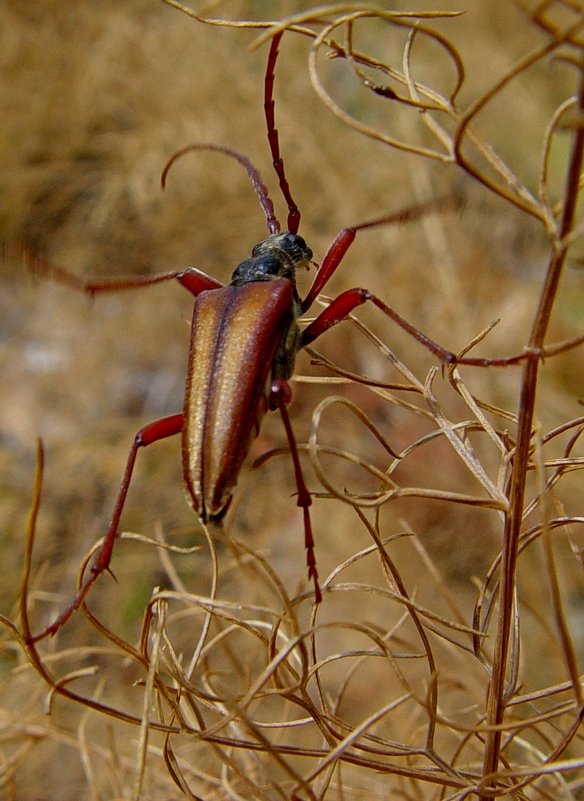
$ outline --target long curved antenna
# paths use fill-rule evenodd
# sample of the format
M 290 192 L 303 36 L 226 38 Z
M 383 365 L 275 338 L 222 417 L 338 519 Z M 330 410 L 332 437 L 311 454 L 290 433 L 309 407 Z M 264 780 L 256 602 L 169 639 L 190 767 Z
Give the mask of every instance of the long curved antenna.
M 273 165 L 278 177 L 280 188 L 288 206 L 288 232 L 297 233 L 300 224 L 301 214 L 293 198 L 285 173 L 284 163 L 280 155 L 278 130 L 275 126 L 275 103 L 273 97 L 275 66 L 278 54 L 278 48 L 283 32 L 283 30 L 273 37 L 267 63 L 265 76 L 264 105 L 268 139 L 273 161 Z
M 259 172 L 247 157 L 230 147 L 212 144 L 191 144 L 180 149 L 173 154 L 166 164 L 161 174 L 161 185 L 164 190 L 166 184 L 166 180 L 170 169 L 176 161 L 184 155 L 192 151 L 205 150 L 220 152 L 235 159 L 244 166 L 250 177 L 266 219 L 269 235 L 280 233 L 281 227 L 276 217 L 273 204 L 268 194 L 267 188 L 263 181 Z

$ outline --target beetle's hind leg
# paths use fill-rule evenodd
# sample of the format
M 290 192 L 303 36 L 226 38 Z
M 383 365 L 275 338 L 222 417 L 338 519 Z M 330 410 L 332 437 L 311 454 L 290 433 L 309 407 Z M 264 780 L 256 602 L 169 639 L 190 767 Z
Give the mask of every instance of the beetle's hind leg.
M 89 591 L 98 578 L 103 572 L 108 571 L 126 498 L 131 482 L 133 470 L 138 452 L 142 448 L 162 439 L 178 434 L 182 430 L 183 422 L 183 414 L 176 414 L 158 420 L 144 427 L 136 434 L 130 450 L 106 534 L 91 566 L 89 573 L 79 585 L 77 593 L 63 613 L 51 624 L 39 633 L 30 637 L 30 643 L 34 643 L 54 634 L 67 622 L 74 612 L 82 606 Z
M 312 503 L 312 499 L 303 477 L 296 440 L 293 432 L 287 407 L 292 397 L 292 392 L 288 382 L 283 379 L 277 379 L 272 382 L 270 394 L 270 406 L 279 409 L 284 425 L 294 466 L 295 478 L 297 490 L 297 506 L 302 507 L 305 537 L 306 559 L 309 579 L 313 580 L 315 600 L 318 605 L 322 600 L 322 595 L 319 583 L 310 513 L 309 509 Z

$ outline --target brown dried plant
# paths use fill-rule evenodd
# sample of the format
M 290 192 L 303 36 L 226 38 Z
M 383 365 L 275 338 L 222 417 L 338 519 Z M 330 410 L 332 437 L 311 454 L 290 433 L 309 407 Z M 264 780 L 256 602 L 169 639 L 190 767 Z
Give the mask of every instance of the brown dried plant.
M 579 208 L 584 142 L 584 6 L 575 0 L 495 3 L 500 17 L 493 24 L 521 31 L 505 63 L 489 63 L 478 33 L 490 11 L 421 11 L 408 2 L 392 11 L 365 3 L 325 4 L 268 20 L 216 17 L 218 2 L 199 8 L 162 0 L 200 23 L 208 39 L 214 25 L 227 29 L 234 49 L 252 29 L 257 47 L 283 29 L 285 43 L 308 52 L 307 65 L 286 71 L 286 48 L 277 67 L 284 93 L 309 76 L 321 104 L 315 108 L 332 149 L 344 125 L 367 155 L 352 180 L 369 190 L 376 210 L 390 206 L 389 188 L 375 177 L 380 164 L 402 150 L 422 197 L 464 192 L 468 206 L 460 219 L 430 214 L 411 248 L 418 259 L 426 236 L 430 255 L 412 286 L 387 257 L 392 231 L 361 247 L 359 278 L 340 268 L 339 283 L 367 286 L 364 262 L 374 262 L 375 292 L 396 307 L 407 291 L 417 324 L 439 342 L 459 339 L 460 355 L 494 357 L 491 366 L 442 365 L 375 311 L 359 313 L 324 353 L 312 351 L 296 381 L 313 402 L 310 427 L 300 439 L 312 491 L 323 604 L 316 608 L 302 582 L 301 543 L 283 450 L 274 445 L 254 462 L 260 480 L 241 489 L 225 527 L 168 531 L 152 521 L 148 533 L 122 533 L 118 547 L 127 559 L 112 566 L 122 586 L 127 567 L 157 564 L 151 598 L 143 603 L 140 628 L 123 626 L 105 597 L 116 590 L 104 576 L 79 614 L 51 641 L 31 645 L 43 599 L 35 568 L 42 486 L 52 477 L 39 446 L 34 499 L 29 519 L 19 616 L 4 615 L 6 649 L 27 653 L 15 674 L 48 683 L 50 722 L 15 725 L 3 769 L 7 788 L 40 739 L 66 740 L 76 749 L 95 798 L 273 798 L 510 799 L 580 799 L 584 788 L 582 656 L 582 509 L 580 440 L 584 425 L 578 406 L 583 338 L 572 293 L 581 288 L 579 248 L 583 229 Z M 497 251 L 497 219 L 510 220 L 507 244 L 522 231 L 520 255 Z M 466 226 L 471 232 L 463 251 L 469 277 L 458 275 L 453 237 Z M 277 112 L 286 164 L 295 160 L 286 139 L 287 99 L 278 99 Z M 76 727 L 55 723 L 62 709 L 83 711 Z M 527 281 L 499 267 L 506 259 L 528 273 Z M 503 317 L 501 325 L 485 325 L 484 307 Z M 347 207 L 346 193 L 339 184 L 331 199 Z M 261 481 L 274 477 L 258 510 Z M 300 542 L 292 560 L 286 543 L 294 537 Z M 296 158 L 307 147 L 297 129 Z M 81 576 L 98 546 L 83 558 Z M 371 210 L 351 209 L 365 220 Z

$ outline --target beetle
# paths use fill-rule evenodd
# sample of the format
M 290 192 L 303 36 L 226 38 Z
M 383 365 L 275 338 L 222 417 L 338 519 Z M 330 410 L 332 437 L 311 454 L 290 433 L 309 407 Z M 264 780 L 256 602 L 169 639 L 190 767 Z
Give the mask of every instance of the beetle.
M 333 274 L 359 231 L 418 217 L 437 205 L 434 201 L 343 229 L 331 244 L 304 299 L 299 298 L 295 278 L 296 271 L 310 265 L 313 253 L 298 232 L 301 216 L 287 182 L 275 124 L 273 88 L 281 31 L 271 41 L 264 82 L 264 109 L 270 150 L 279 185 L 288 207 L 287 230 L 282 231 L 262 177 L 247 157 L 232 148 L 213 144 L 192 144 L 174 153 L 162 172 L 162 187 L 175 160 L 192 151 L 216 151 L 236 160 L 246 169 L 264 211 L 269 236 L 254 246 L 249 257 L 236 266 L 228 287 L 196 268 L 145 276 L 93 281 L 82 280 L 24 248 L 31 267 L 90 295 L 136 288 L 176 280 L 195 297 L 183 411 L 158 420 L 142 428 L 134 438 L 102 545 L 69 606 L 45 629 L 29 639 L 33 643 L 57 632 L 83 602 L 99 575 L 108 570 L 138 451 L 157 441 L 180 433 L 182 440 L 182 462 L 184 481 L 192 507 L 203 523 L 220 521 L 228 509 L 250 443 L 257 434 L 263 414 L 270 410 L 280 410 L 294 466 L 298 505 L 303 513 L 308 576 L 313 582 L 316 604 L 323 599 L 318 579 L 310 514 L 311 496 L 305 484 L 287 407 L 292 395 L 288 381 L 293 374 L 296 354 L 362 304 L 369 301 L 437 356 L 445 364 L 461 363 L 482 366 L 498 360 L 457 358 L 455 354 L 442 348 L 365 288 L 348 289 L 336 298 L 303 330 L 297 320 L 310 308 Z

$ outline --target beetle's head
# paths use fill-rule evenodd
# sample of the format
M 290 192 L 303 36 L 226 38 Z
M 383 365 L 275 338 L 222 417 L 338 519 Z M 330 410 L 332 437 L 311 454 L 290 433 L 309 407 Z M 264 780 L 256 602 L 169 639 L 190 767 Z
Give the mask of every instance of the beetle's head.
M 255 245 L 252 251 L 252 257 L 259 257 L 265 255 L 271 255 L 283 262 L 287 262 L 293 269 L 297 269 L 308 266 L 313 255 L 312 251 L 301 236 L 288 232 L 275 234 Z
M 295 283 L 295 270 L 309 266 L 313 254 L 303 238 L 296 234 L 285 232 L 272 235 L 254 246 L 251 258 L 239 263 L 232 276 L 232 284 L 240 284 L 255 281 L 267 281 L 279 278 L 286 278 Z

